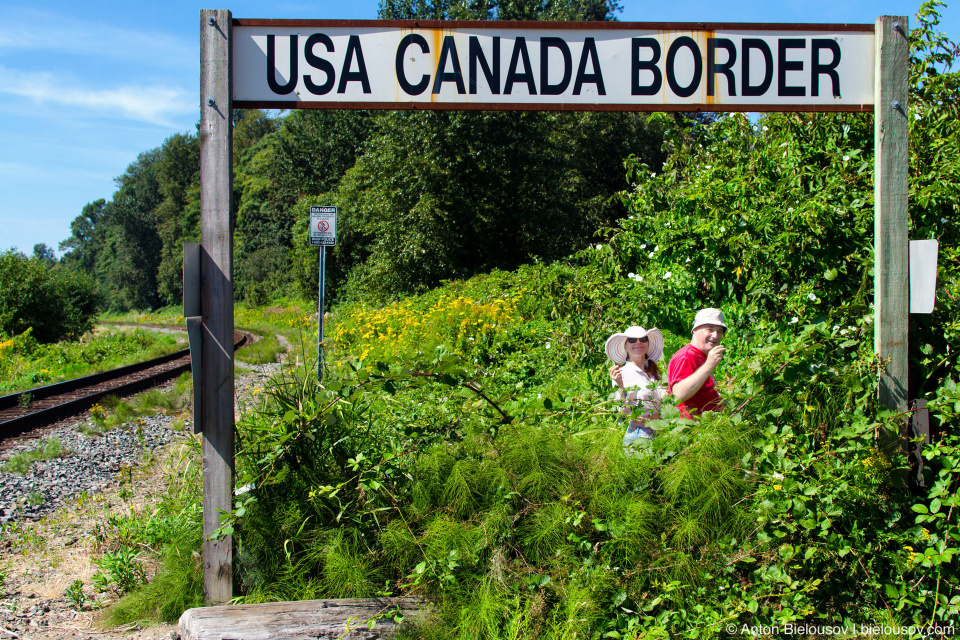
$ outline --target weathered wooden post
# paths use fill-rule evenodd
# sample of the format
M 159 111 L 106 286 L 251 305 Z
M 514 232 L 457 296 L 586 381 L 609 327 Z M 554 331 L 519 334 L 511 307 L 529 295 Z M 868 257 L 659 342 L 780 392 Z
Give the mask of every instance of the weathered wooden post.
M 201 113 L 199 136 L 201 145 L 201 229 L 202 359 L 203 364 L 201 379 L 203 451 L 203 552 L 205 601 L 209 604 L 225 603 L 232 598 L 232 536 L 211 536 L 219 527 L 219 514 L 231 509 L 234 457 L 234 367 L 233 344 L 234 312 L 232 278 L 233 231 L 230 216 L 232 208 L 232 141 L 231 12 L 226 10 L 201 10 L 200 15 L 201 79 L 200 83 Z
M 909 246 L 908 241 L 908 80 L 909 76 L 908 23 L 906 16 L 882 16 L 876 19 L 875 38 L 875 224 L 875 352 L 888 363 L 880 381 L 879 400 L 889 408 L 906 411 L 908 401 Z

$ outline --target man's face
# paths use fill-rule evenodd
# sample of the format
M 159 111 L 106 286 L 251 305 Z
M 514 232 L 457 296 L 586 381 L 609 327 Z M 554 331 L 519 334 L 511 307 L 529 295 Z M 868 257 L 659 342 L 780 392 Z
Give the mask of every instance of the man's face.
M 693 345 L 705 353 L 708 352 L 721 343 L 725 330 L 722 326 L 711 324 L 705 324 L 696 328 L 693 332 L 691 341 Z

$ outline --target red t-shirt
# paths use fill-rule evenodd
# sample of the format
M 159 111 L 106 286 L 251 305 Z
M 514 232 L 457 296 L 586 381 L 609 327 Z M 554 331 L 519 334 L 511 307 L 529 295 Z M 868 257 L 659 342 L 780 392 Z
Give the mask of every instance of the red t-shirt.
M 706 354 L 692 344 L 687 344 L 673 355 L 668 366 L 668 392 L 673 393 L 674 384 L 690 376 L 706 362 Z M 716 389 L 715 377 L 711 374 L 697 392 L 685 401 L 677 405 L 684 417 L 690 418 L 699 413 L 718 410 L 722 404 L 721 398 Z

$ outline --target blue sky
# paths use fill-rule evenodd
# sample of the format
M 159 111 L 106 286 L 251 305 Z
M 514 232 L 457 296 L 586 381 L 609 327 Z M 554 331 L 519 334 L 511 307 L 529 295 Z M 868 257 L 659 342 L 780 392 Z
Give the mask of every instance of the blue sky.
M 0 0 L 0 252 L 12 247 L 29 254 L 37 242 L 54 248 L 70 234 L 69 225 L 85 204 L 100 198 L 110 199 L 115 189 L 114 181 L 141 152 L 157 147 L 173 133 L 194 131 L 199 115 L 199 10 L 206 8 L 229 8 L 235 17 L 265 18 L 376 19 L 378 0 L 261 3 L 236 0 L 219 4 L 174 0 L 159 2 Z M 878 15 L 911 15 L 918 9 L 919 0 L 744 0 L 726 3 L 697 0 L 646 2 L 623 0 L 622 21 L 667 22 L 743 22 L 872 23 Z M 941 9 L 943 31 L 955 40 L 960 39 L 960 8 L 952 6 Z

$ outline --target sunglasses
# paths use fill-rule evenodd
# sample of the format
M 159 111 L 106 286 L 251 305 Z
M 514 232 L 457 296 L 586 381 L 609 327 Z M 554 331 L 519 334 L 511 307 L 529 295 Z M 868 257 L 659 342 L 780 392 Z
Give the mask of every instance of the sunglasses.
M 627 337 L 626 342 L 632 344 L 638 342 L 645 343 L 649 342 L 649 338 L 647 337 L 643 337 L 641 338 L 628 338 Z

